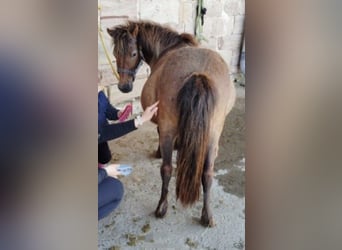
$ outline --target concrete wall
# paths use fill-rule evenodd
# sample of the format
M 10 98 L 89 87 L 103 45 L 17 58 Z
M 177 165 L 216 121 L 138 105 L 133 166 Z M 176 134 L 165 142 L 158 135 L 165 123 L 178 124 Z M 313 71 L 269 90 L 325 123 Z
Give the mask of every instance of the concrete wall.
M 196 12 L 197 0 L 132 0 L 128 1 L 122 0 L 99 0 L 99 5 L 102 8 L 98 15 L 101 16 L 101 26 L 105 32 L 106 28 L 123 22 L 128 19 L 147 20 L 152 20 L 163 24 L 167 24 L 180 32 L 186 32 L 194 34 Z M 201 41 L 202 46 L 210 48 L 220 53 L 230 67 L 231 73 L 235 73 L 239 70 L 238 65 L 243 32 L 245 13 L 245 0 L 204 0 L 204 7 L 208 9 L 204 18 L 203 35 L 207 41 Z M 102 83 L 112 83 L 116 81 L 112 74 L 99 44 L 99 68 L 103 74 Z M 144 78 L 149 74 L 148 68 L 146 65 L 139 70 L 138 77 Z M 111 54 L 112 49 L 109 36 L 103 32 L 107 45 Z

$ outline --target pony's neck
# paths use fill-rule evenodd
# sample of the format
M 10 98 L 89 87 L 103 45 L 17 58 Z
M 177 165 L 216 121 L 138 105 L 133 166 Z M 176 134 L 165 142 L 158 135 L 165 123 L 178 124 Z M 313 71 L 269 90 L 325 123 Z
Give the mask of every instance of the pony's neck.
M 189 45 L 184 37 L 176 32 L 169 30 L 162 32 L 162 27 L 154 28 L 145 28 L 142 32 L 140 29 L 139 35 L 139 39 L 138 39 L 141 52 L 142 52 L 145 62 L 152 68 L 157 61 L 160 57 L 162 55 L 166 52 L 173 49 Z

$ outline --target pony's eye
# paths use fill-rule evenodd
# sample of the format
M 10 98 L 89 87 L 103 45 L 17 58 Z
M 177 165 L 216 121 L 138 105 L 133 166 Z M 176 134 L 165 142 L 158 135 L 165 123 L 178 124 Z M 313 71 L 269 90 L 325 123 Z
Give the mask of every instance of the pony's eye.
M 137 52 L 133 52 L 131 56 L 134 57 L 137 55 Z

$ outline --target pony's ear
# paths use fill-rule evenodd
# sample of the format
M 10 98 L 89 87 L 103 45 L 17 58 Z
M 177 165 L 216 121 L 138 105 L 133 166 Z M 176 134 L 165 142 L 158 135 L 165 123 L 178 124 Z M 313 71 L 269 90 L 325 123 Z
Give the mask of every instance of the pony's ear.
M 108 28 L 107 29 L 108 34 L 112 37 L 114 37 L 115 31 L 115 30 L 113 27 L 112 29 Z
M 107 31 L 110 36 L 114 39 L 118 38 L 118 37 L 126 35 L 128 32 L 126 28 L 122 28 L 121 26 L 116 26 L 118 27 L 108 28 L 107 27 Z
M 137 26 L 136 24 L 133 30 L 132 35 L 135 39 L 137 37 L 139 30 L 138 24 Z

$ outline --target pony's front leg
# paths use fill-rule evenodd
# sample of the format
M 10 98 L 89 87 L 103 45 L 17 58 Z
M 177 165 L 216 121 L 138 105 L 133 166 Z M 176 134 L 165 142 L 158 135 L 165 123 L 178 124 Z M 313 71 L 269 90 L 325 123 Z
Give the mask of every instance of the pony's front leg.
M 203 205 L 201 219 L 200 221 L 203 226 L 207 227 L 211 227 L 215 226 L 215 225 L 212 212 L 210 205 L 210 201 L 211 195 L 210 193 L 213 179 L 214 171 L 214 161 L 216 157 L 217 147 L 214 147 L 214 149 L 209 150 L 205 163 L 203 172 L 202 176 L 203 196 Z
M 157 150 L 155 154 L 155 157 L 159 159 L 160 157 L 161 159 L 161 154 L 160 145 L 159 143 Z M 159 136 L 160 136 L 159 127 L 157 127 L 157 131 Z
M 162 165 L 160 170 L 161 172 L 162 183 L 161 196 L 157 207 L 155 211 L 155 216 L 159 218 L 160 218 L 164 217 L 167 211 L 168 205 L 167 197 L 168 191 L 169 182 L 171 178 L 172 170 L 172 149 L 173 147 L 172 142 L 172 138 L 169 137 L 164 139 L 162 137 L 160 140 L 160 147 L 162 155 L 163 160 Z

